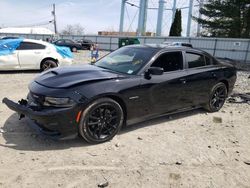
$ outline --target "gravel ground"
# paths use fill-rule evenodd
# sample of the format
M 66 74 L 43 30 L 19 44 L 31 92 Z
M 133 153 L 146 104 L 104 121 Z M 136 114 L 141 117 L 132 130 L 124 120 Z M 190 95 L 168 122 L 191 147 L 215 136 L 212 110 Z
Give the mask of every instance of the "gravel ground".
M 76 187 L 98 187 L 98 184 L 108 185 L 108 187 L 190 187 L 226 187 L 250 187 L 250 105 L 246 103 L 241 103 L 241 99 L 236 97 L 232 103 L 227 102 L 219 113 L 207 113 L 202 110 L 196 110 L 175 115 L 155 119 L 123 129 L 112 141 L 97 145 L 89 145 L 79 138 L 65 141 L 54 141 L 39 135 L 27 125 L 26 119 L 18 120 L 18 115 L 0 103 L 0 187 Z M 25 97 L 28 91 L 27 84 L 39 73 L 33 72 L 0 73 L 0 82 L 1 88 L 0 99 L 6 96 L 16 101 Z M 250 85 L 249 72 L 239 71 L 234 93 L 250 93 Z M 75 55 L 76 63 L 84 63 L 88 57 L 88 52 L 80 52 Z

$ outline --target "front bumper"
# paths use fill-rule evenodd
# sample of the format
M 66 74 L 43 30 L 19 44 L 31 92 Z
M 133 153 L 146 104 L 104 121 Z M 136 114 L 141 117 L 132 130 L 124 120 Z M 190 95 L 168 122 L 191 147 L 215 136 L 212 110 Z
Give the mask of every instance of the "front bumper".
M 4 98 L 2 102 L 6 104 L 10 109 L 17 112 L 20 116 L 21 117 L 27 116 L 29 119 L 33 121 L 32 125 L 34 125 L 31 127 L 36 127 L 36 130 L 38 130 L 45 135 L 52 137 L 58 138 L 62 138 L 78 134 L 78 124 L 76 121 L 77 108 L 75 106 L 68 108 L 52 108 L 39 110 L 39 111 L 34 109 L 25 102 L 19 102 L 20 104 L 16 103 L 12 101 L 7 98 Z

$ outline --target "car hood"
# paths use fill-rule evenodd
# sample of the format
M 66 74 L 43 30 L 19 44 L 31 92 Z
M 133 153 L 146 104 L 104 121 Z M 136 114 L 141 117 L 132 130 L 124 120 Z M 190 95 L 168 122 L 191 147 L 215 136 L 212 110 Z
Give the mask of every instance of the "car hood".
M 114 79 L 122 76 L 114 72 L 96 66 L 90 65 L 84 65 L 82 66 L 78 66 L 64 67 L 52 69 L 45 72 L 40 75 L 40 76 L 36 77 L 34 81 L 39 84 L 47 87 L 54 88 L 66 88 L 85 83 L 90 82 L 97 81 L 101 81 L 110 79 Z

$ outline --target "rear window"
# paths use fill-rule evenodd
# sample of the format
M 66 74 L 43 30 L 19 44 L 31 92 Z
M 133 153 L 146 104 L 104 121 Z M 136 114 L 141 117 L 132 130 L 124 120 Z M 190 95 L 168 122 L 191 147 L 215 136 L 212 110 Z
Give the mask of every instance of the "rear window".
M 45 46 L 44 45 L 30 42 L 21 42 L 19 48 L 18 46 L 17 50 L 33 50 L 44 49 L 47 47 Z
M 63 44 L 64 42 L 64 40 L 59 40 L 54 43 L 56 44 Z
M 67 39 L 64 41 L 67 43 L 74 43 L 74 41 Z
M 192 68 L 205 66 L 206 64 L 204 56 L 200 54 L 193 53 L 187 52 L 186 55 L 186 60 L 188 64 L 188 68 Z
M 211 65 L 212 63 L 211 57 L 210 59 L 207 55 L 206 57 L 205 55 L 206 65 Z

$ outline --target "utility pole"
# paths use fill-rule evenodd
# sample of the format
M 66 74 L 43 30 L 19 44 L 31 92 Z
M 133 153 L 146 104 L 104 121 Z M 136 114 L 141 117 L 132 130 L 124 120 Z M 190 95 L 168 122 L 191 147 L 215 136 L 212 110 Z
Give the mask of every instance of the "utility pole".
M 54 30 L 55 34 L 57 34 L 57 30 L 56 19 L 55 4 L 53 4 L 53 9 L 51 13 L 52 13 L 53 18 Z
M 119 31 L 120 35 L 121 35 L 123 31 L 124 21 L 124 16 L 125 8 L 125 4 L 127 0 L 122 0 L 121 6 L 120 21 Z
M 198 17 L 200 20 L 201 16 L 200 10 L 203 6 L 204 2 L 204 0 L 200 0 L 199 5 L 199 13 Z M 200 37 L 201 33 L 200 32 L 201 28 L 201 24 L 199 22 L 197 25 L 197 37 Z
M 189 0 L 189 10 L 188 14 L 187 29 L 187 33 L 186 34 L 188 38 L 190 36 L 191 24 L 192 15 L 193 5 L 193 0 Z

